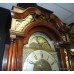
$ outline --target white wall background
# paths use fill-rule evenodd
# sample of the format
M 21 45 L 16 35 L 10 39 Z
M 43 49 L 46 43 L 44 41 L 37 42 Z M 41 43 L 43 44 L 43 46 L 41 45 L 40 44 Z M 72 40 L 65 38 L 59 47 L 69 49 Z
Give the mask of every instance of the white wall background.
M 0 7 L 7 8 L 5 9 L 10 9 L 11 11 L 12 6 L 16 6 L 18 4 L 16 3 L 0 3 Z
M 74 22 L 74 3 L 55 3 L 57 4 L 53 3 L 37 3 L 37 5 L 38 5 L 45 8 L 54 12 L 54 14 L 56 14 L 64 23 L 69 24 L 73 22 Z M 0 3 L 0 7 L 3 7 L 11 10 L 12 6 L 16 6 L 17 3 Z

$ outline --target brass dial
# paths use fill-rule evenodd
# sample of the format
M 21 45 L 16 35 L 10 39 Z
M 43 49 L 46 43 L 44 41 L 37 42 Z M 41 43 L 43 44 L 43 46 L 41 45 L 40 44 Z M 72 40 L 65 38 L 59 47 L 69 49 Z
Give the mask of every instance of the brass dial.
M 45 34 L 38 32 L 36 33 L 34 33 L 29 39 L 28 44 L 24 45 L 23 50 L 23 62 L 22 67 L 23 65 L 23 70 L 28 71 L 28 70 L 31 71 L 35 70 L 36 71 L 46 71 L 55 70 L 59 70 L 58 61 L 57 52 L 55 51 L 54 42 L 49 39 Z

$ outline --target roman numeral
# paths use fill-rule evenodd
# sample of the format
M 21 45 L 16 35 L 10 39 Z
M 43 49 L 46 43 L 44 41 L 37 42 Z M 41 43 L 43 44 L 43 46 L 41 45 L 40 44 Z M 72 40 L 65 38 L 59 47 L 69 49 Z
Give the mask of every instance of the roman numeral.
M 38 59 L 36 55 L 34 55 L 35 59 L 37 60 Z
M 57 62 L 56 59 L 55 61 L 50 64 L 52 65 Z
M 28 59 L 27 58 L 27 62 L 31 64 L 34 64 L 34 62 Z
M 40 52 L 41 58 L 43 58 L 43 54 L 41 50 Z
M 48 61 L 49 57 L 49 55 L 47 58 Z

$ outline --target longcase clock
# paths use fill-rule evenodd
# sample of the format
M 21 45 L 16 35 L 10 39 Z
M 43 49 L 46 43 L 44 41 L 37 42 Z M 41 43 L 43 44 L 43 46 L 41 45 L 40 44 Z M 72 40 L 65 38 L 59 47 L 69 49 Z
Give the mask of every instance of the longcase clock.
M 59 28 L 60 30 L 59 26 L 57 26 L 55 19 L 53 19 L 55 23 L 58 29 L 57 29 L 56 30 L 55 26 L 53 26 L 51 21 L 48 20 L 52 19 L 52 17 L 48 19 L 46 18 L 46 14 L 44 17 L 44 11 L 37 8 L 32 7 L 28 7 L 30 8 L 24 9 L 23 8 L 22 13 L 17 12 L 13 12 L 12 10 L 12 22 L 13 20 L 12 25 L 10 30 L 11 36 L 11 43 L 9 48 L 6 52 L 5 50 L 4 59 L 5 60 L 6 58 L 6 62 L 3 61 L 3 65 L 2 70 L 15 70 L 32 71 L 55 71 L 66 70 L 70 70 L 69 66 L 69 62 L 67 63 L 68 62 L 64 59 L 67 58 L 69 57 L 65 55 L 67 53 L 63 50 L 65 50 L 65 47 L 61 45 L 65 44 L 64 43 L 63 37 L 62 39 L 61 34 L 62 33 L 58 30 Z M 55 14 L 49 13 L 50 15 L 47 16 L 53 15 Z M 61 29 L 61 30 L 64 30 L 63 26 Z M 62 25 L 59 23 L 58 23 L 58 24 Z

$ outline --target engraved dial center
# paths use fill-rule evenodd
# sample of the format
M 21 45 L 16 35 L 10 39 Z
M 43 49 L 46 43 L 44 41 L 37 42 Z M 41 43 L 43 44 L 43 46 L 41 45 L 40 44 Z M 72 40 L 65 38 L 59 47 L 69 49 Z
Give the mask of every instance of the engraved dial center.
M 51 71 L 52 69 L 50 65 L 46 60 L 42 59 L 38 60 L 34 65 L 34 66 L 33 70 L 36 71 Z

